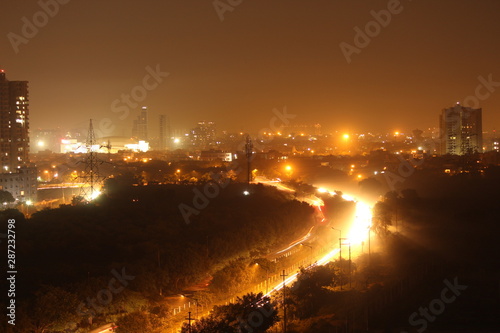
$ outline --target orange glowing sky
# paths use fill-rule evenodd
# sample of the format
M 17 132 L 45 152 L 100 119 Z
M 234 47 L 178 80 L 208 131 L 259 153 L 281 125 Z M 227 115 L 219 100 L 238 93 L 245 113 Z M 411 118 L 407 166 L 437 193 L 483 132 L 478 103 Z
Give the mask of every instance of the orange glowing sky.
M 90 117 L 99 120 L 108 117 L 117 127 L 115 135 L 129 134 L 132 119 L 138 114 L 139 108 L 133 109 L 128 117 L 121 119 L 111 109 L 112 102 L 141 83 L 149 65 L 171 74 L 139 104 L 149 106 L 152 122 L 160 113 L 169 115 L 173 129 L 188 129 L 200 120 L 216 121 L 218 129 L 253 131 L 269 126 L 273 108 L 287 107 L 288 112 L 296 115 L 295 122 L 322 124 L 324 130 L 373 131 L 407 130 L 437 126 L 439 110 L 475 94 L 481 76 L 500 82 L 500 46 L 498 42 L 500 2 L 496 0 L 469 1 L 465 0 L 402 0 L 400 13 L 392 15 L 391 21 L 348 64 L 338 45 L 343 42 L 353 44 L 356 26 L 362 28 L 373 19 L 370 12 L 387 8 L 389 1 L 373 1 L 321 0 L 309 2 L 293 0 L 283 1 L 243 1 L 220 20 L 211 1 L 168 1 L 149 0 L 71 1 L 59 7 L 59 12 L 15 53 L 8 37 L 9 33 L 21 34 L 23 16 L 30 19 L 41 9 L 36 1 L 25 2 L 6 0 L 1 5 L 0 67 L 6 70 L 9 80 L 30 80 L 31 128 L 85 127 Z M 494 87 L 487 98 L 482 98 L 484 129 L 489 131 L 500 125 L 500 87 Z M 482 96 L 489 91 L 482 89 Z

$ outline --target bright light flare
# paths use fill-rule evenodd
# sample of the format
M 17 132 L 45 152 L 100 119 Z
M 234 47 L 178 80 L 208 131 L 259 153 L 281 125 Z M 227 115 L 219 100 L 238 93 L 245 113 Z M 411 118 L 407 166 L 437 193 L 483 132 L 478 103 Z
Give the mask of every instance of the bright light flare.
M 371 228 L 372 214 L 371 207 L 363 202 L 356 202 L 356 208 L 355 217 L 348 235 L 351 245 L 357 245 L 368 239 L 369 235 L 368 234 L 370 226 Z
M 94 191 L 91 195 L 90 197 L 91 199 L 92 200 L 96 199 L 101 193 L 101 191 Z

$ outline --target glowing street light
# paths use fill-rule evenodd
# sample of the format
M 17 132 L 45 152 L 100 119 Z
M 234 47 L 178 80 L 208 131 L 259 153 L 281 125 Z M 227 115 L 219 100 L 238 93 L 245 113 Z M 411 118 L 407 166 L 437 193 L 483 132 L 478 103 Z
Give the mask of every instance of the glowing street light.
M 344 135 L 343 133 L 343 138 L 344 140 L 348 140 L 350 137 L 350 135 L 346 133 Z
M 285 173 L 288 179 L 291 179 L 292 174 L 293 170 L 292 166 L 288 165 L 286 165 L 284 169 L 285 169 Z
M 90 196 L 90 200 L 94 200 L 95 199 L 100 195 L 101 195 L 101 191 L 97 190 L 95 190 Z

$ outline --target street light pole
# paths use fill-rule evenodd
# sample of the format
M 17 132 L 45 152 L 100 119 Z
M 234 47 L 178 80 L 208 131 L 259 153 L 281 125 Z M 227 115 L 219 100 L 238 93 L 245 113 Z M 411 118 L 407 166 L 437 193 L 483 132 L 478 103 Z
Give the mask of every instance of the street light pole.
M 339 231 L 339 266 L 341 271 L 340 278 L 340 289 L 343 290 L 342 281 L 342 234 L 341 229 L 337 229 L 333 227 L 330 228 L 337 231 Z
M 191 313 L 189 310 L 188 314 L 188 318 L 185 319 L 188 320 L 188 327 L 189 333 L 191 333 L 192 332 L 191 327 L 191 323 L 192 319 L 191 317 Z
M 349 287 L 352 288 L 352 283 L 351 285 L 352 280 L 352 276 L 351 263 L 351 243 L 349 240 Z
M 339 250 L 340 260 L 342 259 L 342 252 L 341 245 L 342 233 L 341 229 L 337 229 L 333 227 L 330 228 L 337 231 L 339 231 L 339 246 L 340 252 Z
M 313 249 L 312 246 L 304 244 L 305 243 L 301 243 L 302 246 L 305 246 L 310 248 L 310 264 L 309 266 L 313 265 L 312 264 L 312 253 Z
M 344 245 L 348 245 L 349 249 L 349 285 L 350 289 L 352 287 L 351 280 L 351 247 L 351 243 L 349 239 L 347 238 L 341 238 L 341 241 L 347 241 L 347 244 Z
M 198 308 L 199 304 L 198 303 L 198 299 L 196 298 L 191 297 L 187 296 L 183 296 L 187 298 L 195 301 L 196 311 L 196 315 L 195 320 L 198 320 Z
M 368 229 L 369 237 L 368 242 L 369 256 L 368 260 L 369 258 L 369 267 L 371 264 L 371 224 Z
M 266 294 L 268 293 L 269 275 L 269 268 L 266 268 L 265 266 L 258 263 L 256 263 L 256 265 L 263 268 L 266 272 Z
M 288 275 L 284 272 L 286 271 L 284 269 L 281 277 L 283 277 L 283 332 L 286 333 L 287 329 L 287 325 L 286 310 L 286 301 L 285 290 L 286 288 L 285 279 Z

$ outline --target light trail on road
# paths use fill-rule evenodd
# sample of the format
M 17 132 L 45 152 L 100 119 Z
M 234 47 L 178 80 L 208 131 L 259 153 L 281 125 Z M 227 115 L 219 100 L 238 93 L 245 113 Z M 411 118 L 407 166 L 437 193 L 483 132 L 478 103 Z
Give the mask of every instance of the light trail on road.
M 286 252 L 296 246 L 299 245 L 308 239 L 311 235 L 311 233 L 314 228 L 314 227 L 315 226 L 311 227 L 307 234 L 301 238 L 291 243 L 288 247 L 277 252 L 274 254 L 279 254 L 285 252 Z
M 347 234 L 348 241 L 351 246 L 361 245 L 362 243 L 368 239 L 371 226 L 372 216 L 372 209 L 367 203 L 363 202 L 348 194 L 342 194 L 342 198 L 347 201 L 355 202 L 356 206 L 355 211 L 355 216 Z M 340 252 L 340 248 L 335 248 L 329 252 L 313 264 L 305 267 L 308 268 L 319 265 L 324 265 L 332 261 L 335 256 Z M 273 293 L 282 289 L 283 285 L 287 286 L 293 283 L 297 279 L 298 271 L 285 279 L 284 284 L 281 282 L 275 285 L 265 296 L 269 296 Z M 262 179 L 257 181 L 266 185 L 273 186 L 281 190 L 288 192 L 293 190 L 275 181 L 270 181 Z M 313 206 L 316 206 L 321 212 L 321 207 L 325 204 L 320 198 L 316 197 L 315 198 L 297 199 L 308 203 Z M 328 193 L 333 196 L 337 195 L 334 191 L 330 191 L 324 188 L 319 188 L 317 192 L 324 193 Z M 289 247 L 276 253 L 284 252 L 301 243 L 299 242 L 295 242 Z M 309 237 L 312 229 L 311 229 L 305 237 Z
M 351 246 L 356 245 L 361 245 L 369 236 L 369 230 L 371 226 L 372 213 L 371 208 L 367 203 L 358 200 L 352 196 L 343 193 L 342 198 L 347 201 L 351 201 L 356 203 L 355 217 L 347 234 Z M 264 294 L 264 296 L 270 296 L 296 281 L 299 271 L 287 276 L 285 280 L 275 284 L 270 291 Z M 337 246 L 323 256 L 314 263 L 306 267 L 306 269 L 316 266 L 321 266 L 333 261 L 334 257 L 339 254 L 340 250 Z M 272 186 L 286 192 L 295 192 L 294 190 L 281 184 L 277 181 L 271 181 L 259 176 L 259 181 L 255 180 L 254 183 L 261 183 L 265 185 Z M 315 207 L 323 214 L 321 208 L 324 204 L 322 199 L 314 196 L 308 198 L 296 199 L 306 202 Z M 277 254 L 283 253 L 300 244 L 311 236 L 314 227 L 312 227 L 307 234 L 298 240 L 293 242 L 286 248 L 275 253 Z M 328 193 L 331 195 L 337 195 L 336 193 L 320 187 L 317 192 L 324 193 Z

